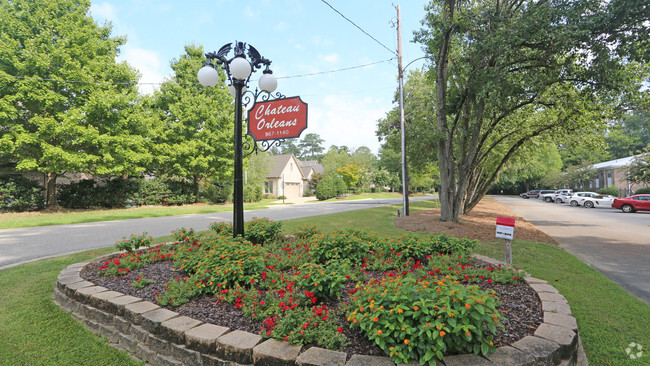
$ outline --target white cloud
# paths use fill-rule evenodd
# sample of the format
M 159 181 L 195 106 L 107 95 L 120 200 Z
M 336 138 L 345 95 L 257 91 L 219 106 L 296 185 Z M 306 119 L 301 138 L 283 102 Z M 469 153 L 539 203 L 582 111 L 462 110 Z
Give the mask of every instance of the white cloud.
M 96 3 L 92 2 L 90 9 L 91 15 L 94 18 L 102 18 L 112 22 L 116 22 L 117 18 L 114 6 L 108 3 Z
M 376 154 L 380 145 L 375 134 L 377 120 L 385 116 L 386 109 L 380 101 L 368 98 L 357 100 L 337 95 L 330 95 L 316 101 L 309 101 L 308 133 L 318 133 L 325 141 L 326 149 L 331 145 L 346 146 L 353 150 L 362 146 L 367 146 Z
M 280 21 L 274 26 L 274 30 L 276 31 L 283 32 L 288 31 L 290 28 L 290 24 L 286 22 L 282 21 Z
M 247 18 L 251 18 L 254 19 L 259 18 L 260 14 L 260 11 L 255 12 L 250 6 L 246 6 L 244 10 L 244 14 Z
M 156 51 L 130 46 L 128 44 L 123 47 L 119 60 L 124 60 L 131 66 L 137 69 L 141 73 L 140 83 L 161 83 L 164 78 L 163 72 L 161 70 L 164 64 L 161 60 L 160 54 Z M 140 93 L 147 94 L 152 94 L 155 89 L 159 89 L 160 85 L 140 85 L 139 88 Z
M 338 54 L 328 54 L 330 55 L 320 56 L 320 60 L 321 59 L 329 63 L 335 64 L 338 63 L 340 58 Z

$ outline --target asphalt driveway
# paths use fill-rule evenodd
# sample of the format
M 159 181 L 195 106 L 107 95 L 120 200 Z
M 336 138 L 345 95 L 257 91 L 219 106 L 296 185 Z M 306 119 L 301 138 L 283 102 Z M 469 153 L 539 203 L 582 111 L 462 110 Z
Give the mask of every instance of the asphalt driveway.
M 561 247 L 604 275 L 638 298 L 650 305 L 650 212 L 624 213 L 616 209 L 573 207 L 567 204 L 546 203 L 536 199 L 526 199 L 510 196 L 491 196 L 504 205 L 555 239 Z

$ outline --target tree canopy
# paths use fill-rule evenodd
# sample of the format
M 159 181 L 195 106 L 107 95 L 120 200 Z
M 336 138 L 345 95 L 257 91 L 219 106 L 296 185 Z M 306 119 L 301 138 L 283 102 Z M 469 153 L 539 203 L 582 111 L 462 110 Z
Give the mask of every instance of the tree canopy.
M 471 210 L 483 196 L 518 149 L 535 139 L 545 136 L 564 135 L 573 131 L 601 128 L 624 109 L 640 104 L 642 82 L 648 75 L 650 32 L 648 2 L 640 0 L 620 0 L 604 3 L 599 0 L 521 1 L 482 0 L 473 2 L 459 2 L 452 0 L 434 0 L 428 6 L 423 29 L 416 33 L 416 41 L 422 43 L 431 62 L 429 92 L 434 92 L 437 146 L 441 178 L 441 220 L 457 221 L 460 215 Z
M 97 25 L 88 14 L 90 2 L 86 0 L 17 0 L 0 2 L 0 127 L 2 134 L 0 138 L 0 159 L 15 166 L 17 171 L 38 171 L 46 174 L 47 206 L 55 206 L 56 178 L 69 172 L 83 172 L 95 174 L 138 174 L 144 171 L 152 158 L 141 132 L 147 128 L 134 107 L 138 94 L 134 84 L 138 78 L 137 73 L 125 63 L 115 62 L 119 47 L 125 43 L 125 38 L 110 36 L 110 25 Z

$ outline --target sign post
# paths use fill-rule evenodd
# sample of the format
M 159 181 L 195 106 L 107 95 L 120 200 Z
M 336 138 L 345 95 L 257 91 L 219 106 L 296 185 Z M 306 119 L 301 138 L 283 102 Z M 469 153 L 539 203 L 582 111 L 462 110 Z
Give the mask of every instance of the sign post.
M 512 249 L 511 244 L 514 234 L 515 218 L 498 216 L 496 223 L 496 238 L 500 238 L 504 239 L 504 262 L 507 264 L 512 264 Z

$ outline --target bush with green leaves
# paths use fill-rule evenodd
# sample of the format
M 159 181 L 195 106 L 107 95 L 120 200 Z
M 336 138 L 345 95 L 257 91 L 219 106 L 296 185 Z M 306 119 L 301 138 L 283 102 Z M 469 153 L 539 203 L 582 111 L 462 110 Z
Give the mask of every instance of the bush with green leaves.
M 101 195 L 96 181 L 91 179 L 86 179 L 75 182 L 71 182 L 68 184 L 61 184 L 57 186 L 57 201 L 60 206 L 68 208 L 82 208 L 101 207 L 100 199 Z
M 600 189 L 596 192 L 602 195 L 611 195 L 617 197 L 621 197 L 620 190 L 614 186 L 609 186 Z
M 478 240 L 474 240 L 466 238 L 459 238 L 447 235 L 443 232 L 436 234 L 431 234 L 429 238 L 430 245 L 433 253 L 438 254 L 449 254 L 453 253 L 459 255 L 465 255 L 471 252 L 478 244 Z
M 321 234 L 321 232 L 317 225 L 300 225 L 294 232 L 294 234 L 297 238 L 302 239 L 306 239 L 311 238 L 317 235 Z
M 351 300 L 347 318 L 352 327 L 358 327 L 397 363 L 408 363 L 419 360 L 421 364 L 435 364 L 435 359 L 442 359 L 444 354 L 473 353 L 484 355 L 494 350 L 493 335 L 501 325 L 501 316 L 496 309 L 500 303 L 495 294 L 482 291 L 476 286 L 466 286 L 446 278 L 421 273 L 414 276 L 404 276 L 400 275 L 372 280 L 364 285 L 360 285 Z
M 123 250 L 132 253 L 137 249 L 141 247 L 150 247 L 153 239 L 150 235 L 149 237 L 146 232 L 142 232 L 144 233 L 137 235 L 132 233 L 128 238 L 124 237 L 119 241 L 115 243 L 115 247 L 119 250 Z
M 2 175 L 0 178 L 0 212 L 5 211 L 17 212 L 37 210 L 43 208 L 44 204 L 43 188 L 36 182 L 27 178 L 17 175 Z
M 280 239 L 282 224 L 280 221 L 274 221 L 267 218 L 259 218 L 255 217 L 244 223 L 244 236 L 246 239 L 254 244 L 260 244 L 260 245 Z
M 244 238 L 254 244 L 260 244 L 260 245 L 280 239 L 282 234 L 282 225 L 280 221 L 274 221 L 267 218 L 259 218 L 255 217 L 244 223 Z M 232 235 L 233 231 L 233 227 L 231 223 L 227 222 L 216 222 L 211 224 L 210 225 L 210 229 L 219 235 Z
M 247 184 L 243 187 L 243 201 L 246 202 L 259 202 L 262 200 L 263 192 L 262 187 L 259 185 Z
M 331 260 L 327 264 L 311 263 L 305 263 L 298 268 L 298 274 L 295 282 L 301 288 L 312 293 L 314 298 L 321 301 L 339 297 L 341 288 L 349 281 L 352 266 L 348 260 Z
M 343 181 L 338 177 L 334 175 L 329 175 L 321 180 L 316 187 L 315 193 L 318 200 L 325 200 L 347 193 L 347 187 Z
M 179 306 L 189 302 L 191 297 L 195 296 L 197 293 L 196 285 L 192 279 L 187 277 L 182 278 L 178 277 L 166 283 L 165 291 L 156 297 L 156 302 L 163 306 Z
M 643 187 L 645 188 L 640 188 L 635 191 L 634 194 L 650 194 L 650 187 Z
M 200 187 L 201 191 L 201 196 L 203 197 L 211 203 L 218 203 L 231 202 L 233 194 L 233 182 L 218 181 L 206 180 L 202 182 Z
M 198 241 L 192 244 L 188 244 L 178 247 L 174 266 L 179 269 L 185 270 L 196 284 L 197 290 L 200 294 L 214 294 L 219 287 L 234 287 L 238 286 L 247 287 L 255 283 L 258 276 L 264 267 L 264 252 L 262 247 L 245 240 L 228 236 L 205 235 L 200 237 Z
M 338 229 L 333 232 L 323 235 L 316 236 L 310 239 L 311 253 L 315 262 L 323 264 L 333 260 L 338 260 L 347 259 L 354 263 L 361 263 L 369 251 L 370 243 L 365 241 L 356 234 L 354 230 L 342 229 Z

